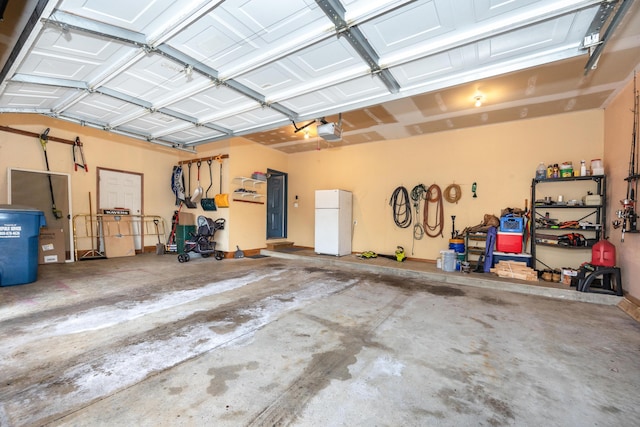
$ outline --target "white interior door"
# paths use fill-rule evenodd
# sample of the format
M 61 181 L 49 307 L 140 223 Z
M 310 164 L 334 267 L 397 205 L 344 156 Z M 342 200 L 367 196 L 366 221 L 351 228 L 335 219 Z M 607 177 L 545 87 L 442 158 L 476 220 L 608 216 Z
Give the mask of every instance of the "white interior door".
M 142 174 L 98 168 L 98 180 L 99 184 L 98 191 L 99 196 L 98 203 L 98 209 L 100 214 L 105 209 L 124 208 L 129 210 L 132 215 L 142 215 Z M 141 223 L 138 219 L 132 222 L 134 234 L 135 249 L 140 250 L 143 248 Z

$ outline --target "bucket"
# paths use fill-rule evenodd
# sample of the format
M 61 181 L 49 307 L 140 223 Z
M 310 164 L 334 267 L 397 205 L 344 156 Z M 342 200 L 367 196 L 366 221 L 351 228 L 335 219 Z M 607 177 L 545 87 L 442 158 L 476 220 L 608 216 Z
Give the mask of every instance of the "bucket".
M 591 263 L 592 265 L 610 267 L 614 267 L 616 263 L 616 249 L 613 244 L 606 240 L 601 240 L 593 245 L 592 250 L 592 258 Z
M 465 253 L 465 249 L 464 240 L 462 239 L 449 239 L 449 249 L 454 251 L 458 253 Z
M 448 272 L 454 272 L 456 268 L 456 253 L 452 251 L 448 251 L 446 252 L 442 252 L 442 270 Z
M 465 248 L 464 239 L 459 239 L 453 238 L 449 240 L 449 249 L 455 252 L 456 257 L 455 264 L 455 270 L 460 271 L 460 264 L 465 258 Z

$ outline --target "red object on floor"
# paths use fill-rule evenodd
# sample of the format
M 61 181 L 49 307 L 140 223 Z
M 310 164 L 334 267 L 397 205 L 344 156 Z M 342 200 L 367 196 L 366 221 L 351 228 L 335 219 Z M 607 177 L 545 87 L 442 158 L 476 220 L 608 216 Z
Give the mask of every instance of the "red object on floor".
M 614 245 L 607 240 L 599 240 L 592 248 L 592 257 L 591 264 L 598 266 L 613 267 L 616 263 L 616 249 Z
M 496 250 L 501 252 L 512 253 L 522 253 L 523 241 L 523 235 L 519 233 L 497 232 L 496 245 Z

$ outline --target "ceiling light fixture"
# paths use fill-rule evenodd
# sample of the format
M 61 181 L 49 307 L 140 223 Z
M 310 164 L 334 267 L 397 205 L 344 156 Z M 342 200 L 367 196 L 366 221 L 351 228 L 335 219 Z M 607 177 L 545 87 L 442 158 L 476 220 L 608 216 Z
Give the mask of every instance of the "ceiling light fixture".
M 475 107 L 481 107 L 484 100 L 484 96 L 480 94 L 476 95 L 475 95 L 473 99 L 474 99 L 474 103 Z
M 304 132 L 304 139 L 309 139 L 310 137 L 309 132 L 310 131 L 306 130 Z

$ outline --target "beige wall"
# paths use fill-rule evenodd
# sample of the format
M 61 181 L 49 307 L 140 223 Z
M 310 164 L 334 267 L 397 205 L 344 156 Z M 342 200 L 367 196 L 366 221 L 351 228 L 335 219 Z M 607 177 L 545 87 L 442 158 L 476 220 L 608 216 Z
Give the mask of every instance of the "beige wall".
M 226 229 L 216 233 L 215 238 L 219 249 L 225 251 L 235 251 L 238 245 L 242 250 L 264 248 L 266 240 L 266 198 L 244 199 L 233 196 L 233 191 L 243 186 L 240 177 L 250 177 L 256 171 L 265 172 L 269 168 L 285 172 L 287 168 L 287 157 L 284 153 L 264 147 L 241 138 L 236 138 L 226 142 L 203 145 L 198 149 L 198 157 L 207 157 L 222 154 L 229 154 L 229 159 L 223 160 L 222 192 L 228 194 L 231 201 L 228 209 L 221 208 L 214 212 L 206 212 L 202 210 L 200 205 L 195 209 L 188 210 L 196 215 L 204 215 L 213 219 L 226 218 Z M 209 196 L 214 197 L 220 190 L 219 163 L 213 162 L 213 186 L 209 192 Z M 202 184 L 206 191 L 209 182 L 208 170 L 203 169 Z M 266 184 L 256 184 L 255 190 L 264 196 L 266 192 Z M 239 202 L 234 199 L 255 201 L 259 203 L 251 203 Z M 245 184 L 246 188 L 253 190 L 253 184 Z
M 223 166 L 223 192 L 231 193 L 239 183 L 233 178 L 272 168 L 289 174 L 289 216 L 288 239 L 301 246 L 314 247 L 314 191 L 318 189 L 343 188 L 354 192 L 354 208 L 353 251 L 373 250 L 380 253 L 392 253 L 397 245 L 403 245 L 412 257 L 435 260 L 441 249 L 447 248 L 451 230 L 451 215 L 456 215 L 456 228 L 460 230 L 467 226 L 479 224 L 486 212 L 498 215 L 504 207 L 524 207 L 525 199 L 530 199 L 530 182 L 539 161 L 547 163 L 596 158 L 603 156 L 604 112 L 595 110 L 411 138 L 289 155 L 240 139 L 199 146 L 197 155 L 162 148 L 99 131 L 54 120 L 43 116 L 15 115 L 0 115 L 0 124 L 39 133 L 51 126 L 51 135 L 71 139 L 81 135 L 90 172 L 74 172 L 70 145 L 50 142 L 48 147 L 52 170 L 71 174 L 74 213 L 88 213 L 88 192 L 92 193 L 95 208 L 96 166 L 144 174 L 144 208 L 146 214 L 160 214 L 169 223 L 175 206 L 170 187 L 170 172 L 176 161 L 222 154 L 230 154 Z M 412 253 L 412 229 L 397 229 L 393 222 L 389 199 L 394 188 L 404 184 L 409 190 L 419 183 L 429 185 L 436 183 L 443 188 L 452 183 L 460 184 L 464 195 L 457 205 L 445 204 L 444 238 L 424 238 L 416 242 Z M 266 225 L 266 204 L 232 203 L 230 208 L 206 213 L 200 208 L 189 210 L 193 214 L 227 218 L 227 228 L 215 236 L 221 250 L 233 251 L 237 245 L 246 250 L 265 247 Z M 0 131 L 0 203 L 7 203 L 6 167 L 44 170 L 44 159 L 37 139 Z M 214 163 L 214 184 L 209 196 L 219 192 L 218 169 Z M 208 171 L 203 167 L 201 179 L 203 188 L 208 187 Z M 584 255 L 574 261 L 560 262 L 555 266 L 574 265 L 586 259 Z M 477 198 L 472 198 L 470 190 L 472 182 L 477 182 Z M 293 205 L 296 194 L 299 198 L 297 208 Z
M 624 180 L 629 174 L 629 164 L 632 141 L 633 119 L 632 109 L 634 104 L 633 93 L 633 82 L 631 81 L 605 111 L 605 136 L 604 163 L 608 177 L 608 186 L 607 190 L 609 200 L 608 211 L 609 225 L 615 218 L 615 214 L 622 206 L 619 201 L 627 198 L 627 184 Z M 640 245 L 640 234 L 625 233 L 625 242 L 621 242 L 621 229 L 616 230 L 610 227 L 610 242 L 616 246 L 617 261 L 622 273 L 623 289 L 635 298 L 640 298 L 640 283 L 637 279 L 640 275 L 640 260 L 638 256 Z
M 157 146 L 101 131 L 42 116 L 32 115 L 0 114 L 0 125 L 40 134 L 47 128 L 51 128 L 49 135 L 73 141 L 78 135 L 84 146 L 84 153 L 90 172 L 74 171 L 72 147 L 68 144 L 51 141 L 46 145 L 50 168 L 54 172 L 68 173 L 72 183 L 72 215 L 89 213 L 89 192 L 94 213 L 97 205 L 97 167 L 143 174 L 143 207 L 145 215 L 161 215 L 170 229 L 171 218 L 176 207 L 170 185 L 172 168 L 180 161 L 223 154 L 227 154 L 231 157 L 223 161 L 223 192 L 230 193 L 239 185 L 233 177 L 250 176 L 255 171 L 266 171 L 267 167 L 287 172 L 286 154 L 239 139 L 208 144 L 198 147 L 197 155 Z M 265 248 L 266 212 L 265 198 L 261 198 L 261 204 L 237 203 L 232 202 L 229 209 L 219 209 L 214 212 L 204 212 L 198 203 L 196 210 L 183 207 L 184 211 L 213 218 L 226 218 L 228 227 L 216 234 L 217 248 L 224 251 L 233 251 L 237 245 L 245 249 Z M 37 138 L 6 132 L 0 133 L 0 204 L 8 203 L 7 184 L 7 168 L 17 168 L 35 170 L 46 170 L 42 148 Z M 214 197 L 220 191 L 219 164 L 215 161 L 212 165 L 214 186 L 209 190 L 209 196 Z M 201 166 L 201 184 L 205 191 L 209 184 L 208 166 L 205 161 Z M 197 184 L 197 171 L 195 163 L 192 167 L 192 194 Z M 89 249 L 89 244 L 79 240 L 78 250 Z M 263 183 L 259 189 L 264 195 L 266 189 Z M 188 170 L 185 165 L 185 179 Z M 155 241 L 145 245 L 154 245 Z
M 314 190 L 340 188 L 354 192 L 354 220 L 358 222 L 353 228 L 353 251 L 372 250 L 379 253 L 393 253 L 397 245 L 402 245 L 412 257 L 434 260 L 441 250 L 447 248 L 452 228 L 451 215 L 456 215 L 456 230 L 479 224 L 486 212 L 500 216 L 501 209 L 508 207 L 524 208 L 526 199 L 530 199 L 531 181 L 539 162 L 552 163 L 571 161 L 578 166 L 581 159 L 601 158 L 603 153 L 603 111 L 597 110 L 568 114 L 434 134 L 400 140 L 350 146 L 289 155 L 290 193 L 290 239 L 298 245 L 314 247 Z M 443 238 L 424 238 L 416 242 L 412 253 L 412 229 L 400 229 L 394 225 L 389 199 L 394 189 L 402 184 L 410 191 L 419 182 L 427 186 L 436 183 L 443 189 L 454 182 L 462 187 L 462 198 L 458 204 L 444 203 L 445 222 Z M 591 256 L 588 252 L 577 254 L 573 251 L 564 251 L 553 257 L 552 267 L 578 265 Z M 477 183 L 477 198 L 472 198 L 471 186 L 473 182 Z M 572 188 L 560 189 L 565 197 L 572 196 Z M 299 208 L 292 207 L 294 195 L 299 195 Z M 581 197 L 584 193 L 580 192 L 572 197 Z
M 96 214 L 97 198 L 97 167 L 143 174 L 143 207 L 145 215 L 161 215 L 170 227 L 174 206 L 174 198 L 170 188 L 170 176 L 173 164 L 177 161 L 178 155 L 174 149 L 149 147 L 148 143 L 139 142 L 117 135 L 52 119 L 45 116 L 31 115 L 3 114 L 0 118 L 0 125 L 40 134 L 47 128 L 51 128 L 49 136 L 67 139 L 73 141 L 78 135 L 83 144 L 84 152 L 89 171 L 74 171 L 74 165 L 71 145 L 50 140 L 47 146 L 50 170 L 70 174 L 72 197 L 72 214 L 89 214 L 89 193 L 91 193 L 92 209 Z M 8 203 L 7 168 L 18 168 L 42 171 L 46 170 L 44 155 L 39 139 L 8 132 L 1 131 L 0 136 L 0 204 Z M 79 242 L 79 250 L 87 249 Z

